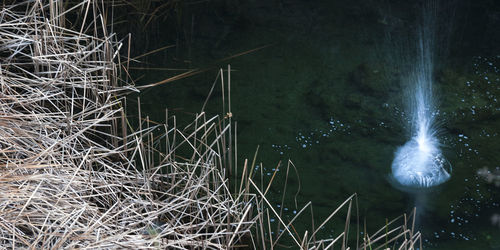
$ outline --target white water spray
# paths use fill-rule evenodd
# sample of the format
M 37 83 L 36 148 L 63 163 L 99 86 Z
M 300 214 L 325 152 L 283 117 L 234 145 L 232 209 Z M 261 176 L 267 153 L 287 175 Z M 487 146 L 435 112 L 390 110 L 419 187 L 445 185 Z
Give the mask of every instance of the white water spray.
M 416 57 L 416 62 L 407 80 L 408 92 L 408 110 L 411 116 L 411 139 L 397 150 L 392 165 L 392 177 L 401 185 L 414 188 L 424 188 L 438 185 L 448 180 L 450 177 L 451 166 L 443 156 L 439 147 L 440 143 L 436 137 L 435 114 L 436 109 L 433 100 L 433 82 L 432 78 L 433 72 L 433 54 L 434 32 L 433 31 L 434 19 L 424 16 L 424 22 L 422 27 L 420 33 Z

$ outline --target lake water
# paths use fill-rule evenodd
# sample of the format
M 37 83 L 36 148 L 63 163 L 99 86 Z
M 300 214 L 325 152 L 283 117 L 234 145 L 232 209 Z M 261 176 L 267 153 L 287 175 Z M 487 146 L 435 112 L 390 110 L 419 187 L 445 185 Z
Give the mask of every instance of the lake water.
M 231 90 L 233 119 L 237 121 L 239 162 L 251 157 L 260 144 L 257 160 L 265 176 L 271 175 L 278 162 L 292 160 L 300 177 L 300 192 L 296 197 L 300 206 L 312 200 L 317 224 L 352 194 L 358 193 L 360 217 L 367 220 L 369 231 L 384 226 L 386 218 L 391 219 L 418 207 L 417 229 L 423 233 L 425 249 L 500 249 L 500 216 L 500 187 L 477 174 L 479 170 L 500 171 L 500 68 L 500 5 L 492 1 L 446 1 L 442 7 L 450 17 L 445 30 L 437 35 L 443 37 L 433 82 L 437 98 L 438 137 L 444 155 L 453 167 L 450 180 L 418 194 L 402 191 L 393 187 L 388 178 L 396 149 L 408 140 L 409 113 L 405 108 L 403 90 L 400 83 L 404 73 L 391 63 L 390 56 L 406 49 L 387 42 L 387 33 L 396 41 L 405 40 L 415 27 L 421 1 L 388 1 L 381 3 L 374 1 L 234 1 L 188 3 L 169 12 L 177 14 L 177 25 L 167 22 L 176 18 L 163 16 L 151 24 L 147 34 L 135 28 L 132 33 L 139 37 L 134 48 L 145 51 L 171 44 L 179 45 L 146 58 L 149 67 L 174 68 L 214 68 L 191 77 L 156 87 L 141 94 L 143 113 L 159 121 L 164 121 L 164 107 L 179 117 L 180 121 L 188 121 L 202 106 L 220 67 L 231 65 Z M 136 70 L 137 84 L 145 84 L 165 79 L 183 71 L 157 70 Z M 292 170 L 287 188 L 284 216 L 292 216 L 296 211 L 294 200 L 299 181 Z M 284 175 L 284 166 L 272 190 L 271 199 L 279 206 Z M 220 91 L 217 87 L 207 109 L 212 115 L 221 112 Z M 260 50 L 224 61 L 219 60 L 263 45 L 269 45 Z

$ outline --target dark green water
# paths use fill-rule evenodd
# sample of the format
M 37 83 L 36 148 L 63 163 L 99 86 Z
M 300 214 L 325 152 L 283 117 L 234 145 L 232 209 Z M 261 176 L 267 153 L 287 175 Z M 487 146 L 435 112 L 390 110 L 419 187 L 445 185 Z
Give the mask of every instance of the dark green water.
M 385 225 L 385 218 L 392 219 L 418 206 L 417 229 L 423 232 L 425 249 L 500 249 L 500 223 L 495 218 L 500 212 L 500 187 L 488 182 L 477 174 L 479 169 L 500 170 L 500 103 L 500 6 L 496 1 L 443 1 L 452 21 L 449 26 L 448 43 L 441 44 L 444 53 L 436 68 L 435 83 L 439 108 L 437 116 L 443 153 L 453 166 L 452 178 L 447 182 L 418 195 L 404 192 L 392 187 L 387 179 L 395 150 L 409 139 L 407 131 L 409 117 L 405 109 L 400 81 L 403 73 L 388 62 L 389 55 L 405 48 L 392 48 L 387 43 L 387 34 L 392 34 L 395 40 L 408 38 L 402 36 L 414 29 L 420 1 L 375 1 L 212 1 L 181 5 L 150 25 L 147 33 L 140 33 L 137 28 L 130 28 L 138 38 L 134 50 L 147 50 L 177 43 L 176 47 L 146 58 L 149 67 L 189 68 L 220 67 L 231 64 L 232 111 L 238 127 L 238 148 L 240 163 L 246 158 L 252 158 L 256 148 L 260 144 L 258 159 L 265 176 L 271 175 L 278 162 L 292 160 L 300 177 L 299 207 L 312 200 L 316 226 L 353 193 L 358 193 L 360 217 L 367 220 L 369 232 Z M 160 121 L 164 120 L 164 108 L 178 116 L 181 122 L 190 120 L 201 108 L 218 72 L 216 68 L 189 78 L 158 86 L 141 94 L 143 113 Z M 297 211 L 293 201 L 299 182 L 292 171 L 287 189 L 284 214 L 290 217 Z M 155 82 L 175 75 L 173 71 L 133 71 L 140 84 Z M 221 112 L 220 89 L 217 88 L 207 111 L 216 115 Z M 284 178 L 278 178 L 271 195 L 278 208 Z M 222 62 L 217 60 L 264 45 L 271 45 L 264 49 Z M 324 236 L 334 233 L 326 229 Z

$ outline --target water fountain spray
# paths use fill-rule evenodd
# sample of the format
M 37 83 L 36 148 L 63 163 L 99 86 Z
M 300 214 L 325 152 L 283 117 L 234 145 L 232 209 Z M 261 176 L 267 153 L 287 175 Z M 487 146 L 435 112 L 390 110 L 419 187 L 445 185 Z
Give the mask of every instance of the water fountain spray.
M 438 129 L 435 123 L 436 108 L 434 103 L 433 88 L 433 76 L 434 29 L 435 25 L 432 11 L 436 9 L 433 8 L 424 15 L 424 21 L 420 30 L 417 48 L 416 61 L 407 79 L 408 89 L 408 111 L 411 116 L 411 137 L 409 141 L 397 149 L 392 165 L 392 178 L 400 185 L 412 188 L 423 188 L 435 186 L 447 181 L 450 177 L 451 167 L 448 161 L 444 157 L 440 149 L 440 144 L 436 136 Z

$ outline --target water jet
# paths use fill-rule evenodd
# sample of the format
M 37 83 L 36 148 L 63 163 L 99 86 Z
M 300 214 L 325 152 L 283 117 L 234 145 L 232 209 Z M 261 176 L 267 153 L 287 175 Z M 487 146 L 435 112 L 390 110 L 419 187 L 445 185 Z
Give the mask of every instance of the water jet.
M 435 97 L 433 91 L 434 42 L 435 30 L 435 8 L 424 8 L 423 22 L 419 30 L 415 56 L 411 58 L 415 61 L 411 68 L 405 81 L 405 88 L 407 92 L 407 110 L 410 115 L 410 140 L 396 150 L 395 157 L 392 163 L 392 178 L 398 185 L 411 188 L 425 188 L 435 186 L 444 183 L 450 178 L 451 166 L 442 154 L 439 141 L 436 136 L 438 129 L 435 121 L 435 117 L 438 112 L 434 102 Z

